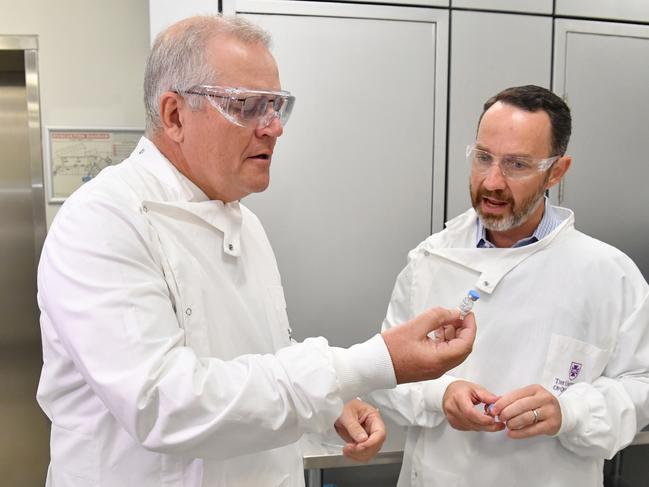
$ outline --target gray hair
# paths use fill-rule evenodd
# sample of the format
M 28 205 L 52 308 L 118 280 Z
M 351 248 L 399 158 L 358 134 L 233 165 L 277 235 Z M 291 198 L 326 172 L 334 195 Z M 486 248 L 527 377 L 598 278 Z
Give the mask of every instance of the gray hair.
M 159 34 L 156 38 L 146 63 L 144 79 L 144 101 L 146 113 L 146 133 L 149 137 L 161 128 L 160 120 L 159 101 L 162 94 L 167 91 L 181 91 L 197 85 L 214 83 L 218 75 L 205 59 L 205 53 L 208 42 L 217 36 L 231 37 L 246 43 L 262 43 L 266 48 L 270 48 L 270 35 L 259 27 L 240 17 L 231 17 L 219 15 L 204 15 L 191 17 L 173 24 Z M 201 101 L 190 97 L 187 102 L 194 109 L 198 109 Z

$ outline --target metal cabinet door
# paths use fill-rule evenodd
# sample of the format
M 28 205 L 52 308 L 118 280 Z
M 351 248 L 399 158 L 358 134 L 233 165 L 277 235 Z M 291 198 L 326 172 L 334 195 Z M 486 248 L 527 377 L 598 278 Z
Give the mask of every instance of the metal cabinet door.
M 573 163 L 560 188 L 552 192 L 553 200 L 575 210 L 576 228 L 617 247 L 629 255 L 643 271 L 645 278 L 649 278 L 649 193 L 646 188 L 649 177 L 649 162 L 647 158 L 647 141 L 649 137 L 649 46 L 649 26 L 630 25 L 572 20 L 556 20 L 556 31 L 554 86 L 557 92 L 565 96 L 571 108 L 573 117 L 573 133 L 567 152 L 573 156 Z
M 546 87 L 550 87 L 552 27 L 552 19 L 543 17 L 519 15 L 455 11 L 452 16 L 451 41 L 451 76 L 449 119 L 447 204 L 447 217 L 451 218 L 471 207 L 468 186 L 470 170 L 465 160 L 465 147 L 475 140 L 478 119 L 485 101 L 491 96 L 507 87 L 528 84 L 535 84 Z
M 556 0 L 556 14 L 561 15 L 583 17 L 634 21 L 637 22 L 649 22 L 649 2 L 646 0 Z
M 291 323 L 298 338 L 322 334 L 338 345 L 348 345 L 376 334 L 383 319 L 396 275 L 405 264 L 407 252 L 431 233 L 431 223 L 441 229 L 443 220 L 448 12 L 444 10 L 305 2 L 245 2 L 244 17 L 268 29 L 273 34 L 273 50 L 280 68 L 282 86 L 297 96 L 294 112 L 276 148 L 268 191 L 244 199 L 262 221 L 275 250 L 283 280 Z

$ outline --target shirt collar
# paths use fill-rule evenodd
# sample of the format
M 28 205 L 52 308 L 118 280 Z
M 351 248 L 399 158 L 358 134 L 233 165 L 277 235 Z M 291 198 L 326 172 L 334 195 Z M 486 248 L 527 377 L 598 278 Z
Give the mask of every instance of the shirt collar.
M 542 219 L 532 235 L 524 238 L 515 243 L 512 248 L 522 247 L 538 241 L 550 234 L 564 219 L 555 211 L 546 196 L 544 199 L 544 213 Z M 477 236 L 476 247 L 481 248 L 495 248 L 495 245 L 488 240 L 486 234 L 486 229 L 479 218 L 477 218 Z

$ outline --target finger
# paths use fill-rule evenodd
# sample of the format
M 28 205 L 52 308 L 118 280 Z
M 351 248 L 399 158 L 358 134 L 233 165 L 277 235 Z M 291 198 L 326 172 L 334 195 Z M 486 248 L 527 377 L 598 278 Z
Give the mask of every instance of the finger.
M 366 462 L 370 460 L 376 453 L 371 450 L 355 444 L 347 444 L 343 449 L 343 455 L 354 460 L 358 462 Z
M 444 338 L 446 341 L 454 339 L 456 336 L 456 330 L 455 326 L 451 325 L 444 325 L 443 328 L 444 334 Z
M 469 401 L 465 401 L 458 404 L 456 416 L 457 414 L 462 418 L 461 422 L 471 430 L 481 431 L 485 428 L 490 428 L 496 423 L 493 417 L 485 415 L 474 406 L 473 402 Z
M 433 331 L 446 324 L 450 324 L 460 319 L 460 310 L 437 307 L 428 310 L 413 319 L 415 325 L 419 331 L 421 337 L 424 338 Z
M 368 436 L 366 429 L 362 423 L 366 421 L 369 414 L 376 411 L 372 406 L 358 399 L 354 399 L 345 404 L 342 414 L 336 422 L 337 430 L 342 437 L 348 441 L 359 443 L 366 440 Z
M 518 430 L 530 427 L 537 424 L 539 420 L 537 420 L 539 413 L 537 408 L 537 413 L 535 416 L 534 411 L 536 410 L 528 410 L 510 419 L 506 420 L 507 427 L 511 430 Z
M 453 339 L 456 335 L 456 329 L 454 325 L 448 324 L 442 326 L 434 331 L 434 337 L 440 341 L 448 341 Z
M 356 442 L 354 440 L 348 432 L 343 424 L 338 421 L 337 420 L 335 424 L 334 425 L 336 431 L 339 436 L 347 443 L 352 443 Z
M 365 441 L 358 443 L 348 443 L 343 449 L 343 454 L 357 461 L 366 462 L 375 456 L 380 450 L 385 440 L 386 434 L 385 425 L 376 410 L 367 416 L 364 426 L 369 433 L 369 437 Z
M 507 436 L 512 439 L 523 439 L 541 435 L 546 434 L 545 427 L 542 423 L 539 422 L 531 426 L 516 430 L 511 429 L 507 432 Z
M 492 409 L 492 411 L 494 414 L 502 417 L 502 413 L 504 409 L 508 407 L 514 403 L 524 398 L 533 396 L 536 389 L 532 386 L 528 386 L 526 387 L 520 388 L 509 392 L 501 396 L 495 403 Z M 524 410 L 522 409 L 518 411 L 518 414 Z
M 516 417 L 523 415 L 528 412 L 540 407 L 541 405 L 538 397 L 534 396 L 526 396 L 510 404 L 503 409 L 501 411 L 498 416 L 504 421 L 509 421 Z
M 472 343 L 474 342 L 477 328 L 476 329 L 475 315 L 469 312 L 461 322 L 460 326 L 456 330 L 456 337 L 465 341 Z

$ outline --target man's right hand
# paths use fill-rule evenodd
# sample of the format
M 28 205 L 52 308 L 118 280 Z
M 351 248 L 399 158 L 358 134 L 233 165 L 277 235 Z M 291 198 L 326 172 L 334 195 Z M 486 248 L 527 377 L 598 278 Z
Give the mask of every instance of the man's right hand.
M 458 309 L 432 308 L 409 321 L 383 332 L 382 336 L 388 348 L 394 367 L 397 383 L 403 383 L 434 379 L 439 377 L 462 362 L 471 352 L 476 333 L 474 314 L 469 314 L 462 320 Z M 446 341 L 431 339 L 428 335 L 435 330 L 446 325 L 452 325 L 455 329 L 455 336 Z M 450 333 L 444 333 L 448 337 Z
M 492 432 L 499 431 L 505 428 L 505 424 L 501 422 L 496 422 L 493 417 L 475 408 L 475 405 L 483 403 L 486 405 L 495 403 L 499 397 L 476 384 L 461 380 L 458 380 L 451 383 L 447 388 L 443 398 L 443 409 L 451 426 L 456 429 L 462 431 L 485 431 Z

